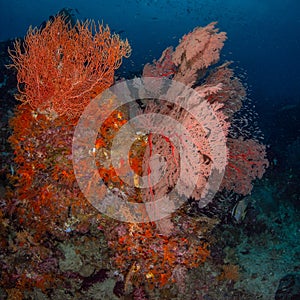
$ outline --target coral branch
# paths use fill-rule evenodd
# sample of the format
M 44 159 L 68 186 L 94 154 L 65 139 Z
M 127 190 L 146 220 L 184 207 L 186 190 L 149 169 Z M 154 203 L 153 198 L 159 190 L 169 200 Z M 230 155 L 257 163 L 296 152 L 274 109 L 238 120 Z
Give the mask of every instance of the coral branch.
M 29 103 L 33 109 L 45 114 L 60 115 L 65 115 L 69 118 L 74 118 L 79 116 L 90 100 L 112 84 L 114 80 L 114 72 L 121 64 L 122 58 L 130 55 L 131 49 L 127 40 L 123 41 L 115 34 L 111 35 L 109 27 L 101 25 L 97 28 L 94 22 L 88 21 L 82 23 L 78 21 L 73 28 L 62 16 L 58 16 L 52 21 L 48 21 L 44 29 L 30 28 L 28 32 L 23 46 L 19 40 L 14 43 L 15 50 L 8 50 L 14 63 L 9 66 L 14 67 L 19 71 L 17 76 L 19 93 L 17 98 L 25 103 Z
M 257 178 L 261 179 L 265 171 L 269 164 L 266 158 L 266 148 L 264 145 L 260 144 L 254 140 L 245 140 L 241 138 L 236 139 L 228 139 L 229 159 L 222 185 L 225 189 L 229 190 L 233 190 L 234 192 L 246 195 L 250 193 L 252 189 L 252 181 Z
M 213 22 L 204 27 L 198 27 L 188 34 L 184 36 L 172 55 L 172 60 L 178 69 L 177 73 L 174 78 L 176 80 L 188 85 L 193 85 L 201 72 L 206 71 L 207 68 L 219 60 L 219 53 L 223 46 L 226 39 L 226 33 L 222 32 L 218 33 L 218 29 L 215 28 L 216 22 Z

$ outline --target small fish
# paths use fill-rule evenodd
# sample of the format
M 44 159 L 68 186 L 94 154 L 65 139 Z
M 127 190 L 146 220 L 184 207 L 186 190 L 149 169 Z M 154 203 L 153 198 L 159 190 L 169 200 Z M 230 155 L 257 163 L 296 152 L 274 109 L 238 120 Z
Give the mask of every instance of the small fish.
M 119 35 L 125 32 L 125 30 L 121 30 L 117 31 L 117 30 L 113 28 L 112 30 L 111 28 L 111 32 L 113 32 L 118 35 Z
M 69 233 L 73 231 L 71 227 L 67 227 L 65 230 L 66 233 Z
M 10 164 L 10 171 L 12 176 L 14 176 L 15 172 L 14 168 L 12 164 Z
M 251 197 L 249 196 L 244 198 L 238 202 L 236 204 L 233 208 L 231 214 L 234 219 L 237 223 L 241 223 L 244 219 L 246 215 L 248 206 L 249 202 L 250 204 Z

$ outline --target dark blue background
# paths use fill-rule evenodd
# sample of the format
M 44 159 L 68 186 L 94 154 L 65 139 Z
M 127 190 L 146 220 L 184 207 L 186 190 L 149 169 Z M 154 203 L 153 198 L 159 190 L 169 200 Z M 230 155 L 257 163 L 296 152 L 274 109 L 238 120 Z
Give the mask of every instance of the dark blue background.
M 111 0 L 107 1 L 97 0 L 56 1 L 46 0 L 35 1 L 1 0 L 0 5 L 1 16 L 0 21 L 0 40 L 24 36 L 30 25 L 37 26 L 64 7 L 77 8 L 80 19 L 91 18 L 109 24 L 110 28 L 117 32 L 122 31 L 121 36 L 129 39 L 134 51 L 129 61 L 123 66 L 123 70 L 140 71 L 143 64 L 159 57 L 162 51 L 169 45 L 176 45 L 183 34 L 189 32 L 196 26 L 203 26 L 212 21 L 218 21 L 220 30 L 228 32 L 228 40 L 222 54 L 222 59 L 234 60 L 236 67 L 240 68 L 240 74 L 245 75 L 244 82 L 248 84 L 250 96 L 256 104 L 258 111 L 263 114 L 279 105 L 283 106 L 299 102 L 300 96 L 300 7 L 300 0 L 208 0 L 204 1 L 198 0 L 183 1 L 165 0 L 148 1 L 140 0 Z

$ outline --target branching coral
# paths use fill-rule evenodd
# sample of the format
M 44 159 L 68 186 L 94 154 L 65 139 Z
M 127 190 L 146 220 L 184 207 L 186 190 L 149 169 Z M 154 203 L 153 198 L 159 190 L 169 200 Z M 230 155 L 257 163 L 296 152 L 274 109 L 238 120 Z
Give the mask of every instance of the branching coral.
M 218 120 L 224 134 L 227 138 L 231 129 L 230 125 L 235 115 L 241 108 L 246 95 L 245 89 L 241 82 L 234 74 L 233 70 L 229 68 L 230 62 L 214 67 L 214 64 L 218 62 L 220 52 L 226 39 L 226 34 L 218 31 L 215 27 L 216 23 L 212 23 L 204 27 L 199 27 L 183 37 L 176 49 L 168 48 L 162 53 L 161 58 L 152 64 L 144 65 L 144 76 L 167 77 L 193 87 L 196 91 L 212 109 Z M 262 177 L 268 164 L 266 157 L 266 149 L 264 145 L 252 139 L 243 139 L 240 131 L 236 139 L 228 138 L 226 143 L 228 163 L 221 187 L 244 195 L 250 193 L 252 186 L 252 181 Z M 205 115 L 199 123 L 187 112 L 181 108 L 157 99 L 154 104 L 148 101 L 145 108 L 144 113 L 157 113 L 173 117 L 188 129 L 198 149 L 200 163 L 193 172 L 202 174 L 192 195 L 196 200 L 200 198 L 201 192 L 208 180 L 210 170 L 219 158 L 212 155 L 212 146 L 209 142 L 207 130 L 205 130 Z M 167 190 L 174 187 L 180 170 L 177 162 L 179 158 L 178 152 L 172 150 L 172 146 L 158 135 L 153 140 L 152 144 L 147 146 L 152 150 L 147 152 L 149 157 L 145 158 L 146 163 L 151 160 L 150 156 L 161 155 L 168 163 L 167 174 L 160 183 L 147 193 L 158 195 L 165 194 Z M 160 91 L 161 86 L 154 87 Z M 199 111 L 203 109 L 198 103 Z M 193 103 L 189 106 L 198 106 Z M 188 104 L 188 100 L 184 100 Z
M 93 21 L 77 22 L 73 28 L 62 16 L 58 15 L 53 21 L 48 21 L 44 28 L 30 28 L 23 44 L 19 41 L 15 41 L 15 49 L 9 51 L 13 62 L 10 66 L 16 68 L 18 72 L 19 94 L 17 98 L 23 102 L 28 104 L 40 113 L 63 116 L 70 118 L 78 117 L 89 102 L 93 98 L 114 83 L 114 72 L 121 64 L 122 58 L 130 55 L 131 49 L 127 40 L 123 41 L 115 34 L 111 34 L 108 26 L 96 25 Z
M 42 28 L 30 28 L 23 43 L 16 41 L 14 50 L 9 50 L 13 63 L 9 66 L 17 69 L 17 73 L 19 93 L 16 97 L 24 103 L 17 108 L 15 115 L 9 122 L 15 133 L 9 138 L 15 153 L 16 172 L 11 178 L 17 188 L 16 193 L 21 201 L 19 220 L 25 226 L 30 226 L 35 232 L 36 240 L 48 232 L 58 236 L 63 235 L 65 230 L 70 227 L 68 219 L 76 215 L 88 214 L 94 211 L 81 193 L 76 183 L 72 162 L 72 142 L 74 127 L 79 116 L 93 97 L 107 88 L 114 82 L 114 72 L 121 64 L 122 58 L 130 55 L 131 49 L 127 40 L 123 41 L 115 34 L 111 34 L 109 27 L 101 25 L 97 27 L 93 21 L 77 22 L 73 27 L 62 15 L 58 15 Z M 114 126 L 118 120 L 116 116 L 111 116 L 104 125 L 103 139 L 115 130 Z

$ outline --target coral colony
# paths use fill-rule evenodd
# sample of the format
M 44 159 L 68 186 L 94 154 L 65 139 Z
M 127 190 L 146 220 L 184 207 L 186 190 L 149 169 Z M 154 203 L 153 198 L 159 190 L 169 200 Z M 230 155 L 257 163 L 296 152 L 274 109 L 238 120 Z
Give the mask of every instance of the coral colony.
M 72 161 L 72 143 L 74 131 L 80 117 L 90 100 L 114 84 L 114 72 L 120 67 L 123 58 L 129 57 L 131 48 L 127 40 L 121 40 L 119 36 L 111 33 L 109 27 L 97 26 L 92 22 L 78 22 L 73 26 L 58 15 L 42 28 L 30 28 L 23 42 L 17 40 L 9 53 L 12 60 L 11 68 L 17 69 L 18 91 L 16 98 L 21 101 L 10 123 L 13 133 L 10 139 L 14 152 L 15 173 L 10 178 L 14 188 L 8 192 L 7 207 L 2 213 L 2 218 L 13 221 L 18 231 L 10 240 L 8 247 L 13 251 L 19 251 L 27 260 L 25 266 L 20 262 L 3 261 L 1 281 L 11 299 L 22 299 L 22 294 L 37 287 L 44 293 L 56 287 L 79 291 L 88 285 L 83 275 L 75 275 L 58 264 L 60 250 L 56 245 L 79 235 L 85 244 L 96 242 L 101 234 L 106 240 L 110 255 L 107 266 L 117 274 L 124 283 L 123 294 L 133 292 L 137 295 L 173 284 L 182 287 L 185 275 L 190 269 L 200 267 L 210 256 L 210 248 L 214 240 L 210 232 L 218 222 L 217 218 L 197 217 L 188 214 L 188 201 L 165 219 L 139 223 L 118 221 L 102 214 L 87 201 L 76 181 Z M 159 59 L 144 66 L 143 76 L 171 79 L 194 89 L 211 107 L 217 117 L 226 140 L 227 162 L 223 179 L 213 202 L 224 193 L 231 192 L 242 195 L 250 194 L 254 179 L 262 177 L 267 166 L 265 146 L 247 132 L 237 131 L 231 126 L 237 113 L 243 106 L 246 93 L 241 81 L 236 77 L 228 62 L 216 65 L 226 37 L 225 32 L 219 32 L 214 22 L 204 27 L 199 27 L 182 37 L 176 48 L 167 48 Z M 99 130 L 92 153 L 95 157 L 99 175 L 109 190 L 122 194 L 126 200 L 135 203 L 151 201 L 173 189 L 180 174 L 180 154 L 169 138 L 158 133 L 141 133 L 129 150 L 128 157 L 133 176 L 151 176 L 154 170 L 153 158 L 157 155 L 164 157 L 167 164 L 164 175 L 159 183 L 147 189 L 140 189 L 138 180 L 133 180 L 135 185 L 128 187 L 118 175 L 122 170 L 122 159 L 117 171 L 111 163 L 102 164 L 96 161 L 105 160 L 110 163 L 110 151 L 115 136 L 133 115 L 125 104 L 109 115 Z M 146 101 L 142 99 L 135 115 L 157 113 L 171 117 L 190 130 L 197 149 L 199 164 L 190 166 L 200 175 L 190 199 L 197 203 L 208 180 L 208 175 L 216 158 L 209 145 L 207 132 L 186 111 L 162 100 Z M 184 190 L 170 198 L 170 205 L 185 194 Z M 69 287 L 70 278 L 78 279 L 77 287 Z M 101 270 L 100 262 L 95 261 L 94 274 Z M 159 92 L 162 87 L 152 86 Z

